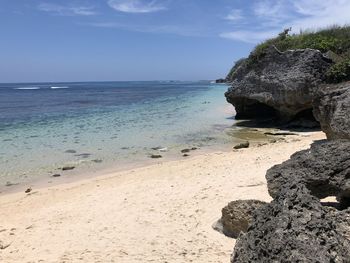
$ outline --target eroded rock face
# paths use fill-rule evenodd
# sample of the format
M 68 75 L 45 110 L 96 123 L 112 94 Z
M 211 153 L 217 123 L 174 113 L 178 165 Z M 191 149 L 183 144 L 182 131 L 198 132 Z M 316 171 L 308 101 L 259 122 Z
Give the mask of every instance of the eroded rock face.
M 253 214 L 256 209 L 260 208 L 267 204 L 261 201 L 255 200 L 238 200 L 236 201 L 230 202 L 227 206 L 222 209 L 222 217 L 214 227 L 214 228 L 229 237 L 237 238 L 241 232 L 247 232 L 248 227 L 251 222 L 253 218 Z
M 235 106 L 237 114 L 236 119 L 247 119 L 271 116 L 276 116 L 283 120 L 289 120 L 301 113 L 312 109 L 312 103 L 314 91 L 323 80 L 326 70 L 330 67 L 332 63 L 330 59 L 323 56 L 320 51 L 311 49 L 295 50 L 280 52 L 272 46 L 267 52 L 265 56 L 255 63 L 251 63 L 248 59 L 240 61 L 229 75 L 229 82 L 233 84 L 225 94 L 227 101 Z
M 318 92 L 317 96 L 314 101 L 314 114 L 317 120 L 320 122 L 322 130 L 326 133 L 328 139 L 350 139 L 350 82 L 347 82 Z
M 350 262 L 350 243 L 347 230 L 350 228 L 349 218 L 350 210 L 338 211 L 333 208 L 322 206 L 319 200 L 310 194 L 309 190 L 302 184 L 292 184 L 282 190 L 278 196 L 269 204 L 256 211 L 253 221 L 246 234 L 242 234 L 237 241 L 231 261 L 236 263 L 257 262 L 328 262 Z
M 346 140 L 337 140 L 333 141 L 325 141 L 313 143 L 310 149 L 302 151 L 292 155 L 290 159 L 283 163 L 275 166 L 268 170 L 266 176 L 269 193 L 275 199 L 283 189 L 294 183 L 305 185 L 310 190 L 312 195 L 319 198 L 324 198 L 330 196 L 337 196 L 338 200 L 346 207 L 350 200 L 350 141 Z

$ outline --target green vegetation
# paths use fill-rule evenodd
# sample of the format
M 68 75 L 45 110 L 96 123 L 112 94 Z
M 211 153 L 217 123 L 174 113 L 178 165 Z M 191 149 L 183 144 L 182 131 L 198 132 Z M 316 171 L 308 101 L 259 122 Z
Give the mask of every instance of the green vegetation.
M 236 69 L 246 60 L 243 58 L 235 62 L 234 66 L 232 67 L 226 78 L 226 79 L 230 80 L 233 79 L 233 74 L 234 76 Z
M 329 51 L 333 51 L 333 56 L 337 58 L 334 65 L 329 70 L 326 77 L 328 82 L 335 83 L 350 80 L 350 26 L 341 27 L 339 26 L 334 26 L 318 31 L 310 31 L 300 32 L 300 34 L 289 34 L 291 29 L 286 29 L 275 38 L 266 41 L 258 45 L 251 54 L 248 60 L 248 63 L 255 63 L 265 55 L 267 48 L 274 44 L 280 51 L 284 51 L 292 49 L 303 49 L 308 48 L 317 49 L 324 53 Z
M 334 64 L 329 70 L 326 77 L 327 77 L 327 81 L 331 83 L 337 83 L 350 80 L 350 59 L 349 57 L 339 62 Z

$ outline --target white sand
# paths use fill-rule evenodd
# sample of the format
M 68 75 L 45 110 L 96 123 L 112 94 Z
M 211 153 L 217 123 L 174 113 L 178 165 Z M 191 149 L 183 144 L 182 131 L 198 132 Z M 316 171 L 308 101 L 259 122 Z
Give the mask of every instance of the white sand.
M 238 199 L 251 199 L 270 200 L 266 186 L 265 173 L 268 168 L 285 160 L 294 152 L 307 148 L 313 140 L 323 139 L 324 135 L 320 132 L 305 134 L 301 136 L 287 136 L 288 143 L 284 142 L 225 153 L 212 153 L 184 160 L 160 163 L 156 165 L 108 175 L 97 178 L 44 189 L 33 189 L 32 194 L 19 193 L 0 196 L 0 246 L 9 246 L 0 250 L 0 262 L 164 262 L 229 262 L 235 241 L 215 232 L 211 226 L 221 215 L 221 208 L 230 201 Z

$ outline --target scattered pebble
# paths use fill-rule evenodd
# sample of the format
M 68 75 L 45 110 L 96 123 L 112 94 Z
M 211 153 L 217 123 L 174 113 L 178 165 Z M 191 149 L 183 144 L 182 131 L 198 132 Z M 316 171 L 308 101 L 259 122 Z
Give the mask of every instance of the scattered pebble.
M 70 150 L 66 150 L 65 153 L 76 153 L 76 151 L 71 149 Z
M 32 190 L 31 186 L 29 189 L 28 187 L 25 191 L 25 193 L 30 193 Z
M 185 153 L 184 155 L 183 153 L 183 157 L 189 157 L 190 155 Z
M 62 171 L 66 171 L 75 169 L 75 166 L 66 166 L 61 169 Z
M 162 157 L 162 155 L 154 154 L 153 153 L 150 157 L 150 158 L 155 159 L 163 158 Z
M 62 175 L 58 174 L 53 174 L 52 177 L 60 177 Z
M 247 140 L 246 142 L 241 143 L 236 145 L 232 148 L 237 149 L 249 148 L 250 144 Z
M 163 148 L 164 147 L 159 146 L 157 147 L 153 147 L 150 149 L 155 150 L 159 150 Z
M 190 149 L 185 149 L 181 150 L 181 153 L 189 153 L 190 151 Z

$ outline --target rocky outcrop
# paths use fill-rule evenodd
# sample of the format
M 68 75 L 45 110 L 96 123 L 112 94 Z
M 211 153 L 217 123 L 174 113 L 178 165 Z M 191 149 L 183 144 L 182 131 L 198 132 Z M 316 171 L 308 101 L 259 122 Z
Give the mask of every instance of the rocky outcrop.
M 264 56 L 255 61 L 250 56 L 248 59 L 242 60 L 235 66 L 228 76 L 228 81 L 233 84 L 225 94 L 227 101 L 234 105 L 237 113 L 236 119 L 247 119 L 265 117 L 277 117 L 283 120 L 290 120 L 296 117 L 304 115 L 312 115 L 312 103 L 314 92 L 318 85 L 324 81 L 325 73 L 332 63 L 330 59 L 323 56 L 320 51 L 311 49 L 297 50 L 292 50 L 283 52 L 279 52 L 275 47 L 270 47 Z
M 350 205 L 350 141 L 346 140 L 337 140 L 333 141 L 327 141 L 317 142 L 312 145 L 310 149 L 299 152 L 291 156 L 289 160 L 268 170 L 266 176 L 270 195 L 275 198 L 279 195 L 281 191 L 289 185 L 296 183 L 304 185 L 309 189 L 312 195 L 318 198 L 324 198 L 330 196 L 336 196 L 341 205 L 346 206 Z
M 217 79 L 216 78 L 215 83 L 220 84 L 226 83 L 226 79 L 224 79 L 220 78 L 222 79 Z
M 231 260 L 236 263 L 245 262 L 344 262 L 350 263 L 350 140 L 335 140 L 329 141 L 325 140 L 313 143 L 311 148 L 297 153 L 291 156 L 290 160 L 269 169 L 266 175 L 269 193 L 274 199 L 271 203 L 254 210 L 254 216 L 246 233 L 239 236 Z M 336 195 L 338 202 L 323 202 L 319 199 Z
M 310 194 L 309 190 L 302 184 L 291 184 L 282 190 L 276 199 L 269 204 L 256 211 L 253 222 L 249 228 L 247 233 L 241 235 L 236 244 L 231 261 L 236 263 L 257 262 L 318 262 L 322 263 L 337 262 L 350 262 L 350 241 L 348 236 L 350 227 L 349 219 L 350 213 L 350 209 L 342 211 L 338 211 L 334 208 L 322 206 L 319 200 Z
M 350 139 L 350 82 L 338 85 L 324 89 L 318 92 L 318 96 L 314 99 L 314 114 L 317 120 L 320 122 L 322 130 L 326 133 L 328 139 Z
M 252 220 L 254 211 L 260 208 L 267 203 L 261 201 L 255 200 L 238 200 L 236 201 L 230 202 L 227 206 L 222 209 L 222 216 L 220 220 L 213 226 L 215 230 L 221 232 L 227 236 L 233 238 L 237 238 L 241 232 L 247 232 L 248 227 Z
M 247 59 L 239 61 L 231 71 L 226 80 L 233 84 L 225 94 L 227 100 L 235 106 L 238 119 L 271 118 L 289 122 L 298 119 L 300 123 L 315 117 L 330 141 L 325 140 L 313 143 L 310 149 L 296 153 L 287 161 L 268 170 L 266 176 L 269 194 L 275 199 L 270 203 L 258 206 L 248 203 L 241 204 L 234 201 L 223 209 L 221 223 L 223 229 L 226 221 L 226 233 L 233 237 L 240 233 L 231 260 L 233 262 L 350 262 L 350 82 L 331 86 L 324 83 L 327 70 L 338 58 L 329 52 L 323 55 L 320 51 L 309 49 L 280 52 L 272 46 L 262 54 L 253 54 Z M 325 202 L 321 199 L 335 195 L 338 202 Z M 242 229 L 243 221 L 247 231 L 232 229 L 238 226 Z M 249 213 L 242 212 L 241 208 Z

